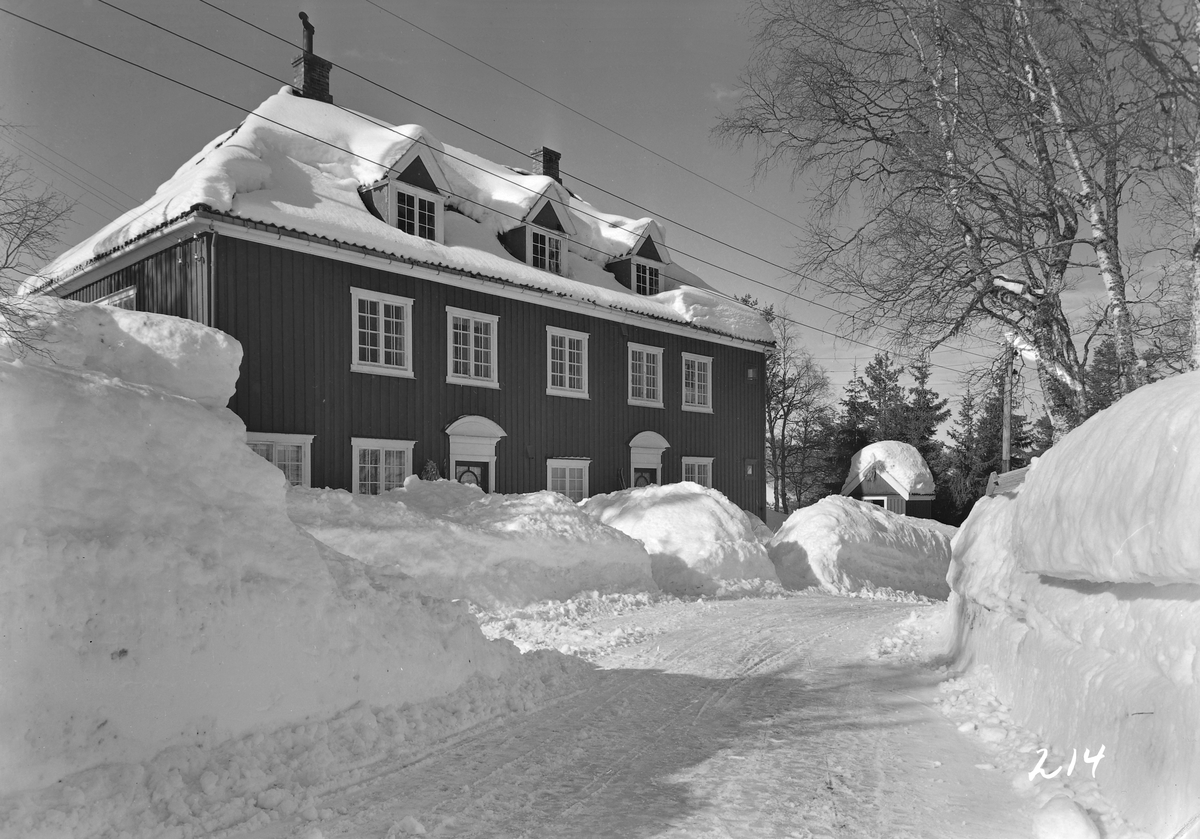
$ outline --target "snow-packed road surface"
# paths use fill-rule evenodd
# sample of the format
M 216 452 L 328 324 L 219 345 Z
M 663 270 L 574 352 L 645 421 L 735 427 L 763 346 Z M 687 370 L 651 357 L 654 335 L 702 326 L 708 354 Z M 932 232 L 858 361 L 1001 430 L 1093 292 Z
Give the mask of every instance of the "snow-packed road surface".
M 340 814 L 315 825 L 284 821 L 247 835 L 259 837 L 315 837 L 357 839 L 418 834 L 464 837 L 936 837 L 1029 837 L 1030 805 L 1016 796 L 1004 775 L 986 767 L 987 755 L 935 709 L 937 674 L 913 664 L 870 658 L 873 643 L 915 608 L 910 604 L 814 596 L 667 604 L 605 620 L 595 630 L 639 627 L 649 639 L 602 656 L 584 688 L 534 713 L 511 715 L 444 741 L 420 757 L 376 765 L 368 778 L 322 793 L 317 805 Z

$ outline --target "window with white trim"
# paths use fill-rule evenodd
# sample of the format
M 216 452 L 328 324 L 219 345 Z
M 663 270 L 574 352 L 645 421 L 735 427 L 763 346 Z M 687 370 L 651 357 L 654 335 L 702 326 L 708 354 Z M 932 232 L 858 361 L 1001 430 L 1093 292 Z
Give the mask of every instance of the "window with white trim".
M 351 371 L 395 376 L 412 377 L 411 352 L 411 324 L 413 299 L 352 288 L 353 340 L 354 342 Z
M 447 383 L 453 383 L 498 387 L 497 349 L 498 316 L 447 307 L 447 348 L 448 356 L 447 371 Z
M 683 352 L 682 357 L 683 368 L 682 397 L 682 407 L 684 411 L 712 412 L 711 395 L 711 376 L 712 358 Z
M 257 454 L 273 464 L 283 472 L 290 485 L 307 487 L 311 485 L 310 473 L 311 445 L 314 435 L 307 435 L 246 431 L 246 440 L 248 447 Z
M 588 398 L 588 333 L 547 326 L 547 394 L 581 398 Z
M 634 291 L 640 295 L 654 295 L 660 293 L 660 268 L 637 259 L 633 259 L 634 273 Z
M 107 305 L 126 310 L 136 311 L 136 286 L 130 286 L 121 290 L 97 299 L 95 303 Z
M 415 441 L 362 438 L 351 438 L 353 454 L 354 473 L 352 487 L 355 494 L 378 494 L 403 486 L 404 481 L 412 472 L 412 454 Z
M 548 230 L 530 225 L 529 230 L 529 244 L 530 266 L 561 275 L 564 273 L 565 251 L 564 240 L 558 235 Z
M 426 239 L 437 241 L 437 208 L 441 197 L 406 185 L 396 190 L 396 226 L 403 232 Z
M 710 457 L 682 457 L 683 480 L 696 483 L 706 487 L 712 488 L 712 465 L 714 458 Z
M 628 347 L 628 404 L 663 407 L 662 384 L 662 348 L 630 343 Z
M 589 476 L 590 458 L 552 458 L 547 460 L 547 486 L 551 491 L 560 493 L 578 502 L 589 496 Z

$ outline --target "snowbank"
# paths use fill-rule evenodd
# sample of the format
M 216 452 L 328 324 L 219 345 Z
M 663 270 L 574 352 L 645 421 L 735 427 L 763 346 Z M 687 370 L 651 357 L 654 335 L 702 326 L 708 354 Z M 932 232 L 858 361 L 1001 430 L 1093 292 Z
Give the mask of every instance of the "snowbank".
M 906 443 L 895 441 L 881 441 L 866 446 L 852 457 L 848 475 L 842 490 L 843 494 L 848 493 L 859 483 L 875 474 L 886 474 L 893 485 L 907 495 L 932 495 L 935 491 L 934 479 L 926 463 L 916 448 Z
M 0 568 L 0 793 L 52 784 L 64 776 L 104 763 L 139 764 L 168 747 L 194 748 L 308 719 L 325 719 L 359 701 L 396 704 L 446 695 L 477 674 L 498 675 L 512 664 L 516 650 L 486 641 L 464 607 L 426 598 L 401 573 L 368 567 L 320 546 L 286 519 L 284 476 L 245 446 L 243 425 L 222 404 L 234 388 L 240 348 L 234 340 L 193 322 L 62 301 L 33 314 L 41 351 L 16 359 L 12 345 L 0 346 Z
M 1196 421 L 1200 411 L 1200 375 L 1193 373 L 1143 388 L 1088 421 L 1039 460 L 1018 497 L 980 499 L 953 542 L 951 605 L 957 616 L 958 656 L 963 665 L 991 668 L 999 694 L 1022 723 L 1045 737 L 1061 752 L 1106 749 L 1095 775 L 1102 791 L 1130 821 L 1155 835 L 1171 836 L 1196 813 L 1200 790 L 1200 697 L 1196 651 L 1200 646 L 1200 571 L 1196 570 L 1199 533 L 1187 498 L 1200 458 Z
M 485 606 L 519 606 L 542 600 L 564 600 L 581 591 L 620 592 L 655 591 L 649 558 L 640 543 L 595 521 L 564 495 L 547 491 L 515 495 L 486 494 L 473 487 L 446 480 L 431 482 L 412 476 L 403 487 L 378 496 L 358 496 L 342 490 L 292 489 L 288 494 L 288 511 L 293 521 L 322 542 L 373 567 L 410 575 L 424 592 L 447 598 L 466 598 Z
M 1200 516 L 1194 515 L 1195 502 L 1200 492 L 1200 373 L 1189 373 L 1139 389 L 1075 430 L 1038 460 L 1027 475 L 1019 500 L 1024 513 L 1014 524 L 1013 538 L 1023 569 L 1064 579 L 1160 584 L 1200 582 Z
M 762 523 L 734 505 L 721 492 L 690 482 L 630 489 L 587 498 L 581 506 L 595 519 L 640 541 L 654 558 L 654 579 L 663 590 L 676 595 L 715 594 L 722 580 L 779 580 L 755 531 Z
M 787 588 L 802 588 L 816 584 L 828 591 L 841 594 L 882 589 L 911 592 L 927 597 L 943 599 L 950 593 L 945 579 L 950 560 L 950 540 L 946 535 L 916 519 L 891 513 L 875 505 L 840 496 L 830 496 L 791 515 L 769 543 L 769 553 L 783 583 Z

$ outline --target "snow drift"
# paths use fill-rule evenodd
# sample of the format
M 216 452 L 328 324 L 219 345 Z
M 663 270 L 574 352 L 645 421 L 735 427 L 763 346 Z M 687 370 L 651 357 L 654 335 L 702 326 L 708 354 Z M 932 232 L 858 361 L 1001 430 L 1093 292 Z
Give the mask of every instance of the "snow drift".
M 733 504 L 721 492 L 690 482 L 635 488 L 591 497 L 582 502 L 583 509 L 599 522 L 639 540 L 652 555 L 655 582 L 666 592 L 679 595 L 712 594 L 719 590 L 719 581 L 758 580 L 777 582 L 778 578 L 756 533 L 761 523 Z
M 373 567 L 411 576 L 425 592 L 448 598 L 466 598 L 484 606 L 521 606 L 541 600 L 564 600 L 579 592 L 593 590 L 610 593 L 655 590 L 649 555 L 637 541 L 592 519 L 567 497 L 550 491 L 508 495 L 484 493 L 477 488 L 449 481 L 423 481 L 413 475 L 401 488 L 376 496 L 353 495 L 345 491 L 292 489 L 288 494 L 288 511 L 293 521 L 322 542 Z
M 945 579 L 950 560 L 950 540 L 945 534 L 917 519 L 892 513 L 872 504 L 840 496 L 830 496 L 791 515 L 769 543 L 769 554 L 785 587 L 796 589 L 817 585 L 830 592 L 839 594 L 886 589 L 909 592 L 943 600 L 950 593 Z
M 370 568 L 321 546 L 287 520 L 283 474 L 245 447 L 243 424 L 223 406 L 234 390 L 241 346 L 227 336 L 190 321 L 63 301 L 44 301 L 32 313 L 39 351 L 22 355 L 11 341 L 0 346 L 0 563 L 5 572 L 0 582 L 0 792 L 38 787 L 100 763 L 145 761 L 168 746 L 196 747 L 306 719 L 328 717 L 359 701 L 398 704 L 447 694 L 475 674 L 498 675 L 517 657 L 513 647 L 486 641 L 464 607 L 424 597 L 402 573 Z
M 1191 504 L 1200 479 L 1200 374 L 1190 373 L 1140 389 L 1089 420 L 1038 460 L 1017 497 L 980 499 L 954 541 L 950 579 L 961 663 L 990 667 L 1003 700 L 1013 706 L 1020 721 L 1063 751 L 1106 748 L 1095 775 L 1101 789 L 1133 823 L 1155 835 L 1171 836 L 1196 813 L 1200 792 L 1200 697 L 1196 652 L 1200 642 L 1200 526 Z

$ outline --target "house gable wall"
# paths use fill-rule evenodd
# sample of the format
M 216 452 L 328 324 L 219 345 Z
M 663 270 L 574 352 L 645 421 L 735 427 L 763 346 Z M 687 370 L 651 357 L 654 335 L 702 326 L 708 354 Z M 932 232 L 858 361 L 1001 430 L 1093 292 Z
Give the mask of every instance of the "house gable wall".
M 83 302 L 92 302 L 132 286 L 137 288 L 135 301 L 137 310 L 153 312 L 187 318 L 211 326 L 210 302 L 208 292 L 207 273 L 208 249 L 211 236 L 207 234 L 186 239 L 66 295 L 67 299 Z

